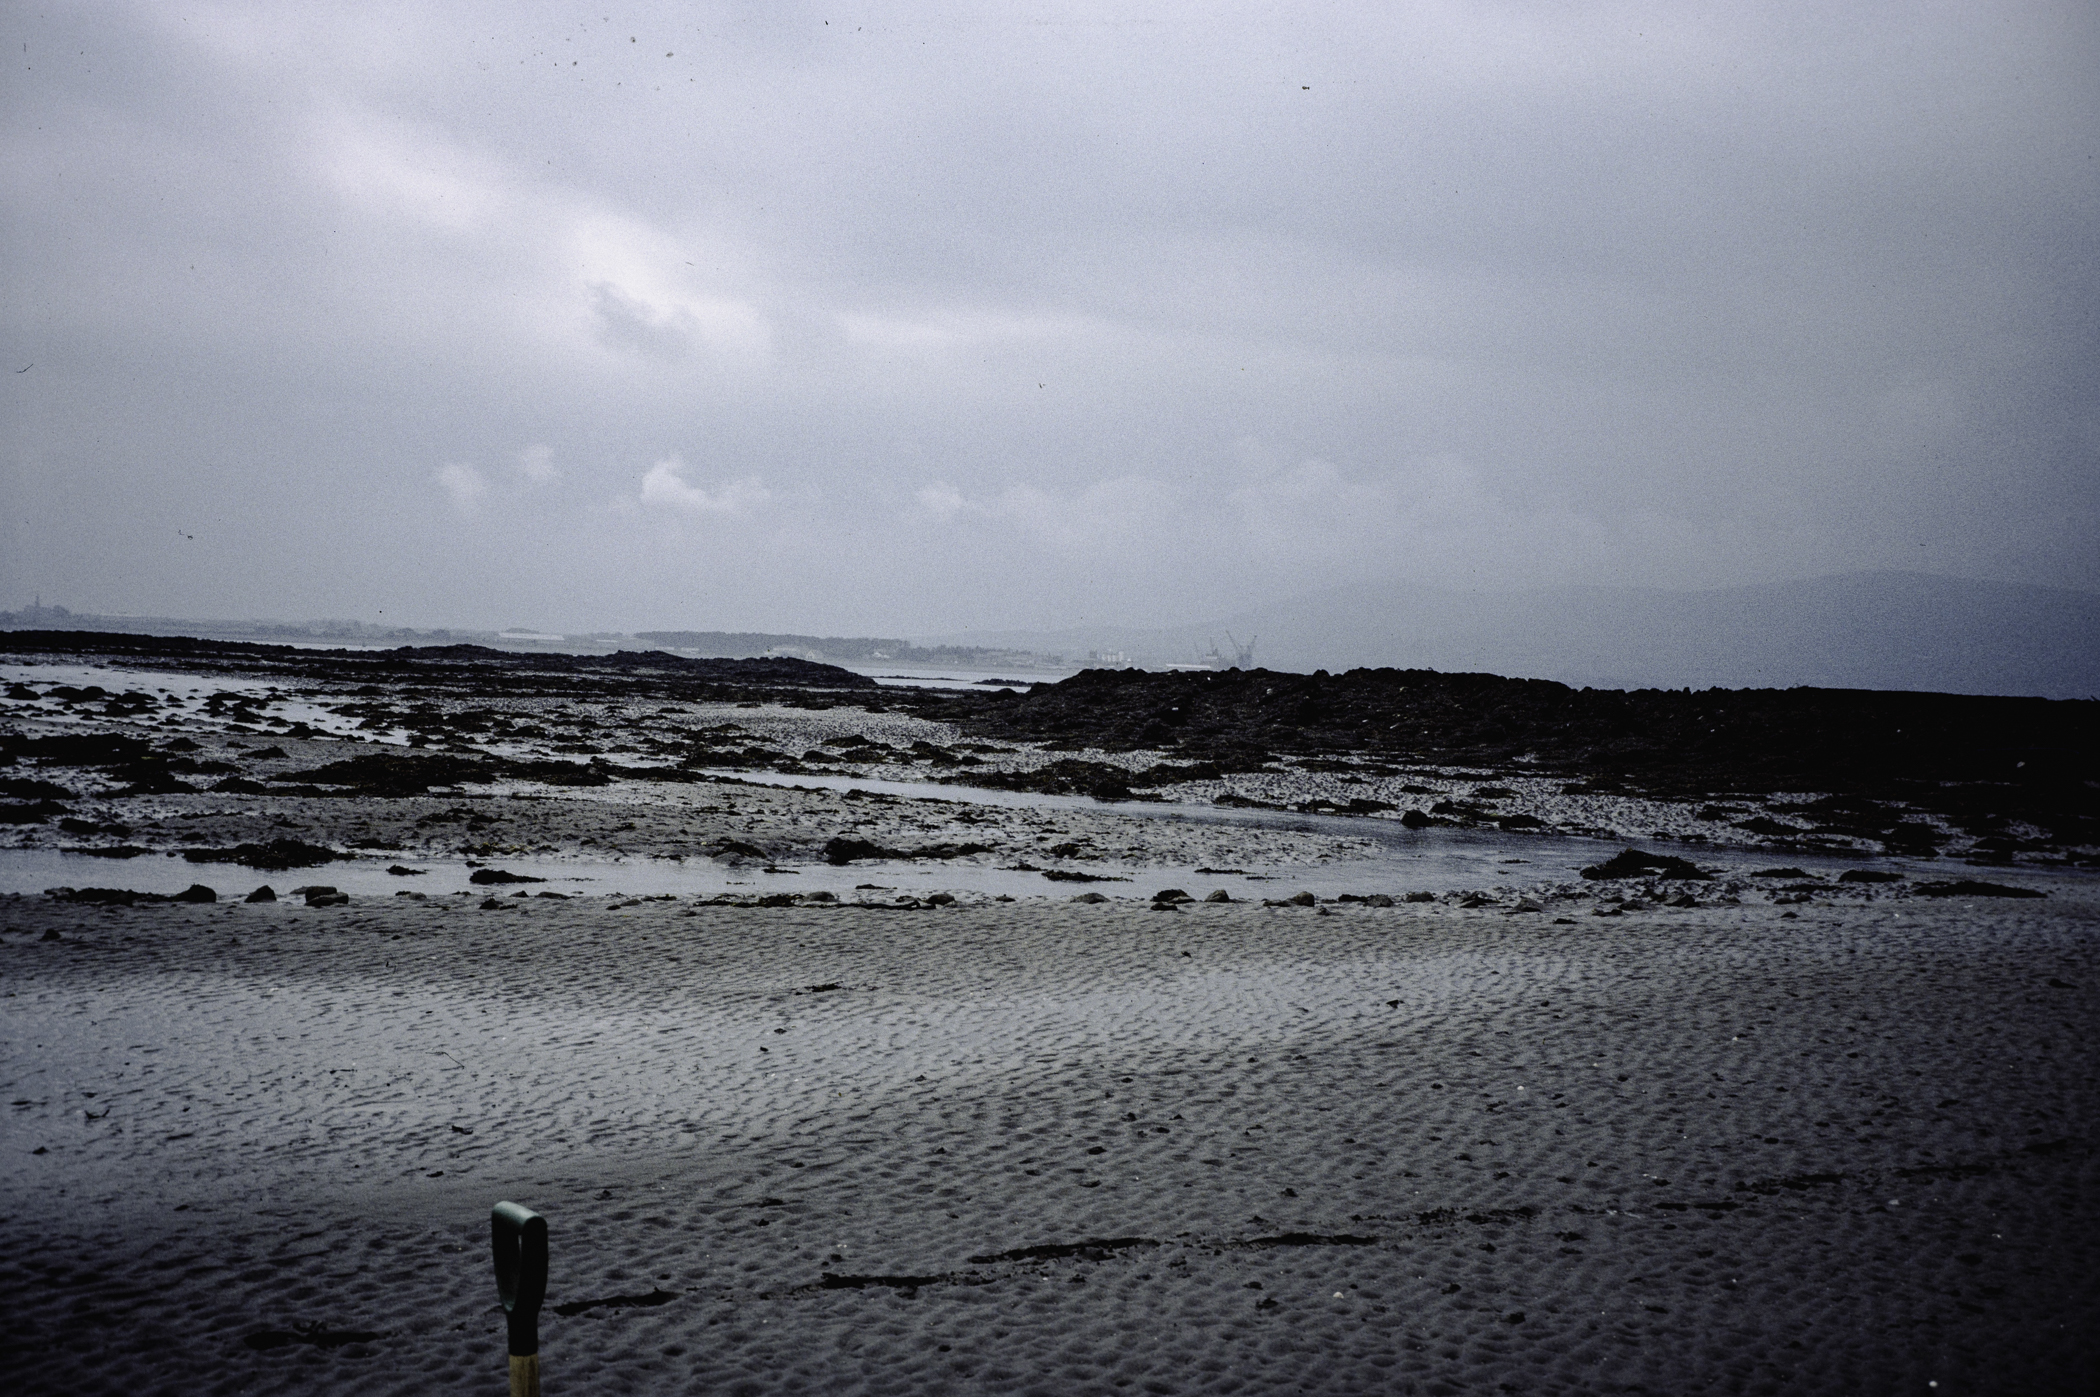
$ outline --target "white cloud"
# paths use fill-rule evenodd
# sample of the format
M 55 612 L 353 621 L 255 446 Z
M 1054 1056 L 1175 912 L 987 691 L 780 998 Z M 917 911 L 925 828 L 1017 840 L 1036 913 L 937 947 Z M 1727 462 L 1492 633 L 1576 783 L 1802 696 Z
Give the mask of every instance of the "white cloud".
M 552 463 L 552 449 L 544 444 L 532 444 L 517 454 L 516 465 L 519 473 L 529 480 L 538 483 L 549 483 L 558 478 L 559 473 Z
M 944 482 L 937 482 L 921 488 L 916 495 L 919 504 L 924 511 L 943 522 L 950 522 L 969 507 L 969 503 L 961 493 L 952 486 Z
M 683 307 L 650 304 L 626 294 L 609 283 L 600 282 L 590 285 L 597 340 L 601 346 L 668 363 L 687 358 L 701 338 L 701 328 L 697 319 Z
M 487 228 L 516 210 L 498 165 L 433 132 L 402 122 L 386 122 L 341 111 L 328 121 L 324 132 L 326 174 L 341 198 L 356 208 L 456 235 Z
M 974 499 L 942 481 L 922 487 L 915 496 L 922 512 L 945 526 L 977 522 L 1014 530 L 1033 543 L 1060 551 L 1084 550 L 1105 544 L 1159 536 L 1163 522 L 1186 518 L 1190 508 L 1185 492 L 1166 482 L 1143 476 L 1130 475 L 1098 480 L 1073 493 L 1053 493 L 1031 485 L 1012 485 L 997 493 Z
M 664 506 L 694 514 L 743 515 L 762 507 L 773 498 L 772 493 L 754 476 L 729 481 L 714 490 L 694 486 L 682 479 L 683 463 L 675 456 L 658 461 L 643 477 L 639 496 L 643 503 Z
M 451 498 L 456 508 L 466 514 L 474 514 L 488 491 L 488 482 L 479 470 L 470 464 L 449 463 L 440 467 L 434 474 L 435 479 Z
M 582 269 L 594 337 L 601 346 L 667 362 L 685 358 L 697 348 L 733 360 L 764 361 L 772 354 L 772 332 L 766 317 L 754 302 L 711 285 L 694 267 L 738 260 L 716 240 L 691 234 L 679 236 L 632 217 L 591 209 L 549 210 L 566 232 L 561 242 L 564 265 Z
M 619 195 L 552 180 L 513 150 L 465 139 L 453 130 L 342 100 L 323 102 L 313 118 L 313 162 L 339 208 L 354 214 L 399 266 L 428 272 L 465 250 L 476 259 L 476 275 L 463 278 L 446 269 L 419 283 L 405 278 L 385 291 L 438 338 L 478 324 L 502 343 L 531 347 L 558 360 L 603 360 L 608 349 L 630 364 L 637 358 L 670 365 L 702 353 L 720 364 L 769 362 L 772 352 L 772 324 L 750 291 L 752 259 L 740 245 L 686 219 L 674 224 L 633 213 Z

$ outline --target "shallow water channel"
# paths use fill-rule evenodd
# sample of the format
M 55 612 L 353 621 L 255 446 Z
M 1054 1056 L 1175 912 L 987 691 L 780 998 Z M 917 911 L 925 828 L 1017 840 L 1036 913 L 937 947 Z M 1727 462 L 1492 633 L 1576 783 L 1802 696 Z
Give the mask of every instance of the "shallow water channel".
M 146 853 L 125 860 L 48 850 L 0 850 L 0 893 L 39 893 L 54 887 L 102 887 L 171 894 L 200 882 L 224 897 L 241 896 L 265 882 L 281 893 L 308 885 L 327 885 L 358 897 L 412 892 L 435 896 L 553 892 L 571 896 L 714 896 L 828 892 L 843 901 L 886 901 L 947 891 L 961 897 L 1067 897 L 1090 890 L 1114 898 L 1148 899 L 1162 889 L 1179 888 L 1199 898 L 1221 888 L 1232 898 L 1282 898 L 1303 890 L 1322 897 L 1521 888 L 1578 879 L 1580 869 L 1610 857 L 1624 841 L 1438 828 L 1411 831 L 1396 820 L 1146 802 L 1104 804 L 1088 797 L 1044 795 L 935 784 L 738 772 L 740 781 L 789 788 L 856 789 L 910 799 L 1029 808 L 1110 811 L 1127 819 L 1305 831 L 1372 841 L 1368 857 L 1214 867 L 1088 861 L 1087 870 L 1098 882 L 1059 881 L 1013 867 L 1014 855 L 951 860 L 865 860 L 846 865 L 732 866 L 700 854 L 685 858 L 505 855 L 489 866 L 539 882 L 476 886 L 470 876 L 484 865 L 467 859 L 368 854 L 314 868 L 261 872 L 231 865 L 190 863 L 178 854 Z M 1652 841 L 1640 847 L 1685 858 L 1716 872 L 1743 875 L 1779 862 L 1828 876 L 1868 861 Z M 1910 860 L 1870 860 L 1874 866 L 1913 872 Z

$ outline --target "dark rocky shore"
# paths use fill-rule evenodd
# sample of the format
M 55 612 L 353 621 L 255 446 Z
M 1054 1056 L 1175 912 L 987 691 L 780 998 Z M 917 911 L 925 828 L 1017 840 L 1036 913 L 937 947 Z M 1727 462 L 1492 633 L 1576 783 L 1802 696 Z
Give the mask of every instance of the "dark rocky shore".
M 1452 794 L 1392 781 L 1424 768 L 1464 769 L 1484 785 L 1404 811 L 1410 823 L 1540 829 L 1538 817 L 1497 807 L 1497 780 L 1552 783 L 1565 796 L 1625 796 L 1695 805 L 1712 842 L 1810 848 L 1818 841 L 1927 857 L 1957 841 L 1970 862 L 2093 864 L 2100 855 L 2100 702 L 1845 690 L 1578 690 L 1554 682 L 1408 669 L 1319 673 L 1090 671 L 1020 693 L 884 687 L 844 668 L 791 659 L 690 659 L 657 652 L 586 656 L 511 653 L 472 646 L 347 651 L 93 632 L 12 632 L 0 637 L 0 654 L 221 674 L 329 696 L 363 731 L 397 733 L 392 747 L 344 760 L 264 773 L 192 757 L 131 734 L 0 734 L 0 760 L 104 768 L 131 793 L 244 790 L 259 774 L 281 793 L 406 795 L 437 787 L 510 779 L 588 786 L 616 778 L 693 779 L 701 770 L 761 770 L 791 775 L 867 768 L 875 762 L 924 768 L 899 777 L 1122 800 L 1170 786 L 1260 772 L 1333 773 L 1346 783 L 1386 777 L 1385 799 L 1347 790 L 1280 807 L 1352 815 L 1395 811 L 1394 795 Z M 847 735 L 789 750 L 730 722 L 695 728 L 661 718 L 682 703 L 910 715 L 971 739 L 892 746 Z M 85 691 L 65 699 L 74 715 L 152 720 L 155 695 Z M 266 724 L 236 696 L 212 699 L 232 731 L 314 736 L 301 722 Z M 62 793 L 10 780 L 11 822 L 35 822 Z M 538 743 L 532 759 L 475 750 Z M 1222 804 L 1263 804 L 1226 788 L 1206 797 Z
M 1109 749 L 1166 749 L 1176 753 L 1177 780 L 1195 766 L 1225 772 L 1256 770 L 1279 754 L 1470 766 L 1559 776 L 1597 791 L 1628 791 L 1674 799 L 1799 791 L 1827 793 L 1799 811 L 1830 831 L 1871 837 L 1907 852 L 1929 852 L 1934 836 L 1907 812 L 1937 813 L 2007 854 L 2100 843 L 2100 702 L 1848 690 L 1579 690 L 1548 681 L 1382 668 L 1329 674 L 1092 671 L 1021 694 L 906 699 L 921 712 L 1000 739 Z

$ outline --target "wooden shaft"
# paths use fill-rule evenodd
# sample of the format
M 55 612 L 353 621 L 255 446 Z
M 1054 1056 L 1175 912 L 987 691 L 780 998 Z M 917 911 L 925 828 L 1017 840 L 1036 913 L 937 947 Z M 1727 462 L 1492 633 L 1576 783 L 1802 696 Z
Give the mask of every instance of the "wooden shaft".
M 526 1356 L 511 1355 L 509 1359 L 510 1397 L 541 1397 L 540 1360 L 537 1354 Z

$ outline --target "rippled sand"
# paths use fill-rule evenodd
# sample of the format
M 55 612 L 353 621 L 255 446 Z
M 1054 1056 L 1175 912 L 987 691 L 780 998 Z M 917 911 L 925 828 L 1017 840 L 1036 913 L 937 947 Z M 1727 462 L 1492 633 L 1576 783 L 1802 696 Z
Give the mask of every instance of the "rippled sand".
M 554 1271 L 542 1344 L 549 1392 L 2087 1392 L 2100 1358 L 2094 1149 L 2100 902 L 2087 880 L 2033 880 L 2048 899 L 1710 906 L 1570 920 L 1451 906 L 1145 909 L 1045 901 L 913 911 L 730 908 L 590 898 L 485 911 L 470 903 L 88 908 L 0 899 L 0 1052 L 10 1105 L 0 1120 L 0 1295 L 10 1312 L 0 1357 L 16 1391 L 501 1391 L 504 1343 L 487 1254 L 487 1208 L 510 1197 L 549 1217 Z

